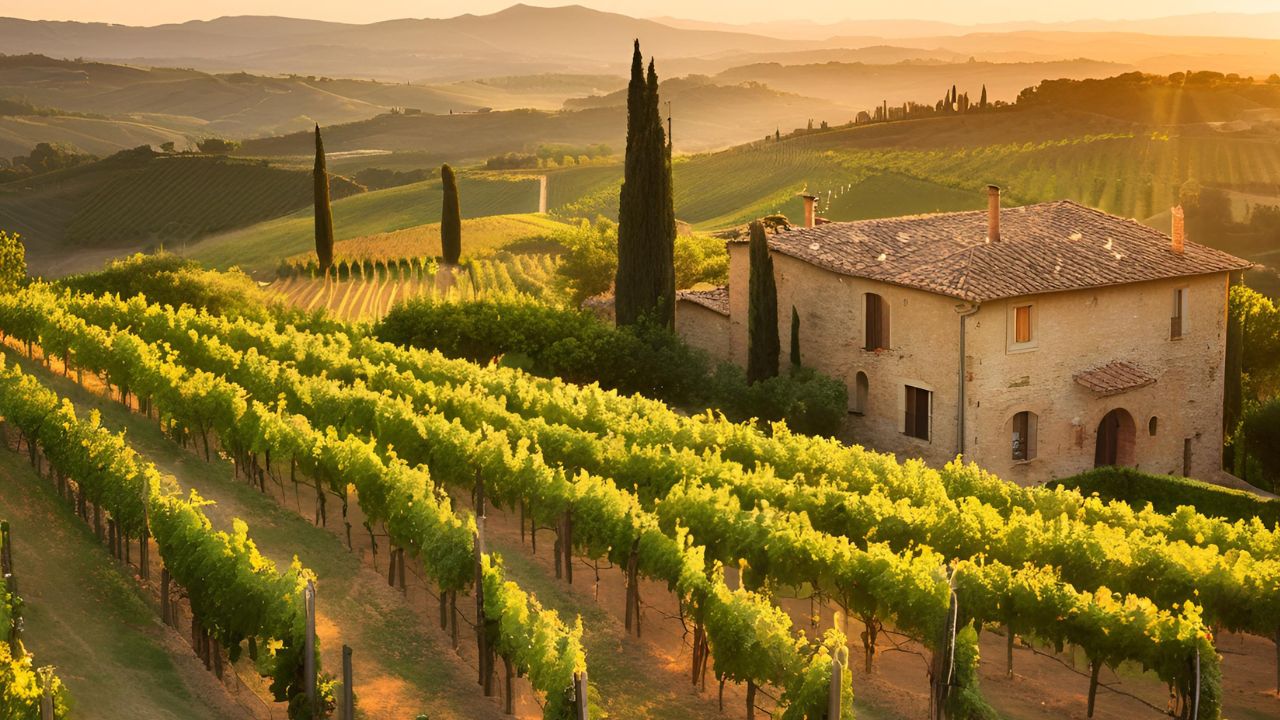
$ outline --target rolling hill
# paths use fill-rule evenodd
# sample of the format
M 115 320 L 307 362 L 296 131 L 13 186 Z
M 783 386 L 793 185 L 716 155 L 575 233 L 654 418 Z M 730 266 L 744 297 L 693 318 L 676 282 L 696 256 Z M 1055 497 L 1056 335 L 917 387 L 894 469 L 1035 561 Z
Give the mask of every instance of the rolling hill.
M 311 204 L 312 185 L 310 172 L 273 166 L 265 162 L 196 155 L 163 155 L 144 148 L 125 151 L 98 162 L 0 185 L 0 227 L 20 233 L 26 243 L 29 263 L 35 272 L 61 274 L 89 267 L 104 258 L 166 243 L 175 243 L 272 218 Z M 333 197 L 342 198 L 361 191 L 360 187 L 338 176 L 331 181 Z
M 240 229 L 213 235 L 177 251 L 218 268 L 237 266 L 260 277 L 266 277 L 275 271 L 280 260 L 314 248 L 313 214 L 309 207 L 290 214 Z M 439 222 L 442 194 L 440 180 L 433 180 L 352 196 L 333 202 L 335 237 L 338 242 Z M 463 218 L 534 213 L 538 207 L 538 185 L 536 177 L 464 172 L 459 174 L 459 189 Z
M 437 86 L 309 76 L 272 77 L 243 73 L 211 74 L 188 69 L 158 67 L 146 68 L 99 62 L 56 59 L 40 55 L 0 56 L 0 98 L 18 98 L 34 105 L 99 116 L 94 123 L 81 118 L 45 117 L 0 117 L 0 141 L 27 149 L 37 141 L 73 142 L 85 150 L 102 153 L 142 144 L 175 141 L 181 150 L 190 140 L 212 135 L 235 138 L 285 133 L 308 128 L 315 123 L 326 125 L 364 120 L 398 107 L 434 114 L 490 108 L 528 108 L 556 109 L 569 97 L 613 90 L 625 84 L 623 78 L 604 75 L 543 75 L 479 79 Z M 134 143 L 119 137 L 135 137 Z

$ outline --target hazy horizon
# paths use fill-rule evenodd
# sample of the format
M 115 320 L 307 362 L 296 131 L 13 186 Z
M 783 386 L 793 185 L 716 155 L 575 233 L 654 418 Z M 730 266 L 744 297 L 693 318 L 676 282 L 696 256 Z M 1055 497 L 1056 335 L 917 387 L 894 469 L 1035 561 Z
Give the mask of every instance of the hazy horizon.
M 1279 11 L 1273 0 L 1234 0 L 1225 6 L 1213 0 L 1143 0 L 1118 4 L 1104 0 L 1080 0 L 1071 6 L 1036 6 L 1004 0 L 980 0 L 962 5 L 941 0 L 906 0 L 893 4 L 894 12 L 880 12 L 882 5 L 867 3 L 852 4 L 838 0 L 813 0 L 805 6 L 809 15 L 783 15 L 772 0 L 739 0 L 733 3 L 731 19 L 726 19 L 725 3 L 712 0 L 651 0 L 645 3 L 626 0 L 583 0 L 579 2 L 526 0 L 523 4 L 550 7 L 576 4 L 640 18 L 670 17 L 687 20 L 741 24 L 768 22 L 810 22 L 821 25 L 848 21 L 915 20 L 967 25 L 1008 22 L 1122 21 L 1205 13 L 1259 13 Z M 34 20 L 97 22 L 149 26 L 244 15 L 273 16 L 356 23 L 366 23 L 405 18 L 445 18 L 465 14 L 491 14 L 516 4 L 513 0 L 432 1 L 384 0 L 354 4 L 332 0 L 220 0 L 213 2 L 143 0 L 108 6 L 96 0 L 48 0 L 40 4 L 6 2 L 0 3 L 0 16 Z

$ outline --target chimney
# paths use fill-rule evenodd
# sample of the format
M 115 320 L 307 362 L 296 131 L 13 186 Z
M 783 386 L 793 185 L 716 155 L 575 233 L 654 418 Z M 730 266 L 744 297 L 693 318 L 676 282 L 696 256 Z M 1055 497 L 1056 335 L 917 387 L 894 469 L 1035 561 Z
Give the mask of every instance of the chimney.
M 1185 237 L 1184 220 L 1184 212 L 1181 204 L 1171 208 L 1172 227 L 1171 232 L 1171 249 L 1174 253 L 1181 254 L 1184 252 Z
M 817 196 L 809 194 L 801 194 L 804 201 L 804 228 L 813 228 L 816 224 L 816 204 Z
M 1000 240 L 1000 197 L 1001 189 L 995 185 L 988 185 L 988 240 L 994 242 Z

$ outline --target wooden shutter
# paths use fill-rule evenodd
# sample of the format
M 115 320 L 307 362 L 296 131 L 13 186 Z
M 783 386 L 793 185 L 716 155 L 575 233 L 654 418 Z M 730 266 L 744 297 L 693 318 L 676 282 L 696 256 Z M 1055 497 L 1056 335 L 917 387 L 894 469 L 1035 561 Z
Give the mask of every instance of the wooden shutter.
M 879 295 L 867 292 L 865 304 L 865 350 L 875 350 L 883 347 L 883 323 L 882 300 Z
M 1015 343 L 1027 343 L 1032 340 L 1031 315 L 1032 310 L 1031 306 L 1021 306 L 1015 308 Z
M 906 385 L 904 434 L 929 441 L 931 393 L 926 390 Z

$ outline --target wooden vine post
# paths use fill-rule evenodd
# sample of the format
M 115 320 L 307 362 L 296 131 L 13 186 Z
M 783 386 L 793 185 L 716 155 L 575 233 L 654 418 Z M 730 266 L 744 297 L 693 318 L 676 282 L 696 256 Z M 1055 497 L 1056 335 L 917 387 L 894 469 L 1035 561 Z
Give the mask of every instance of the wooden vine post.
M 564 558 L 564 568 L 565 578 L 568 584 L 572 585 L 573 581 L 573 570 L 572 566 L 573 546 L 573 523 L 571 510 L 566 510 L 563 519 L 563 535 L 560 543 Z
M 40 679 L 42 692 L 40 710 L 40 720 L 55 720 L 55 712 L 53 692 L 54 666 L 45 666 L 38 669 Z
M 588 686 L 587 673 L 584 669 L 583 671 L 574 673 L 574 720 L 589 720 L 588 693 Z
M 625 606 L 625 628 L 629 633 L 634 627 L 637 638 L 641 636 L 640 602 L 638 578 L 638 556 L 639 538 L 637 537 L 633 544 L 629 554 L 626 569 L 626 578 L 627 588 Z
M 827 716 L 828 720 L 839 720 L 841 716 L 843 667 L 839 652 L 840 648 L 833 654 L 831 662 L 831 679 L 829 690 Z
M 5 578 L 7 584 L 8 579 L 13 573 L 12 549 L 10 535 L 10 526 L 8 520 L 0 522 L 0 574 Z
M 304 592 L 305 626 L 304 651 L 304 668 L 305 690 L 309 709 L 313 718 L 319 718 L 318 707 L 316 668 L 315 666 L 316 600 L 314 582 L 308 579 Z
M 477 471 L 474 496 L 477 531 L 474 536 L 475 558 L 476 637 L 478 654 L 478 683 L 482 686 L 485 697 L 493 696 L 493 668 L 492 653 L 488 643 L 484 606 L 484 590 L 483 561 L 485 542 L 485 520 L 486 504 L 485 491 L 482 478 Z
M 949 606 L 942 634 L 939 640 L 938 648 L 934 653 L 930 668 L 931 678 L 930 717 L 934 720 L 946 720 L 946 702 L 951 689 L 954 672 L 955 639 L 957 630 L 958 610 L 958 603 L 955 591 L 955 578 L 952 571 L 948 569 L 949 586 Z
M 355 720 L 354 707 L 353 675 L 352 662 L 352 649 L 345 644 L 342 649 L 343 666 L 342 673 L 342 691 L 340 720 Z

